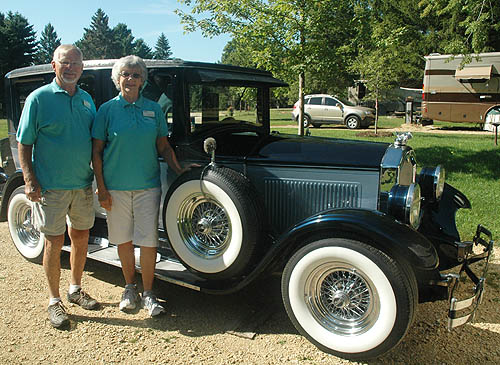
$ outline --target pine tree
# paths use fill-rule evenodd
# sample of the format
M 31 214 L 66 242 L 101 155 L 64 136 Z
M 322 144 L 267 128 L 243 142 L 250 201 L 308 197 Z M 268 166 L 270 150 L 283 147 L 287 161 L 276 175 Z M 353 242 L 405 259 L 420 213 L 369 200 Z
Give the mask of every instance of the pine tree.
M 18 13 L 8 12 L 6 16 L 0 12 L 0 77 L 2 81 L 6 73 L 16 68 L 27 66 L 33 63 L 35 51 L 37 46 L 36 35 L 32 25 L 29 24 L 27 19 Z M 4 88 L 0 86 L 0 103 L 4 103 Z M 0 114 L 6 109 L 0 108 Z
M 116 40 L 120 46 L 120 57 L 128 55 L 133 54 L 134 50 L 134 37 L 132 34 L 132 30 L 128 29 L 127 25 L 123 23 L 118 23 L 113 29 L 113 33 Z
M 166 59 L 171 58 L 172 54 L 170 45 L 168 40 L 164 34 L 165 33 L 161 33 L 161 34 L 158 38 L 157 42 L 155 46 L 155 49 L 153 57 L 155 59 Z
M 100 7 L 92 18 L 90 28 L 84 28 L 85 31 L 82 39 L 76 42 L 76 44 L 82 51 L 85 59 L 99 59 L 118 58 L 122 56 L 121 46 L 115 37 L 113 31 L 108 24 L 109 18 Z
M 142 38 L 140 38 L 135 41 L 134 46 L 134 50 L 133 54 L 140 57 L 144 59 L 150 59 L 153 57 L 153 53 L 151 49 L 145 42 Z
M 57 37 L 57 33 L 51 23 L 48 23 L 45 27 L 43 31 L 38 45 L 37 50 L 35 57 L 36 63 L 41 64 L 50 63 L 53 57 L 53 54 L 56 48 L 61 45 L 61 39 Z

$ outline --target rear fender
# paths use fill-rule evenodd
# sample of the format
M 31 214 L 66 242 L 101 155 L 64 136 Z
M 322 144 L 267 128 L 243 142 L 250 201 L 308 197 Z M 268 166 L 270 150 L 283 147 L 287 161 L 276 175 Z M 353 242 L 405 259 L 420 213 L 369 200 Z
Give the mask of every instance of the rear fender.
M 0 208 L 0 222 L 4 222 L 7 221 L 7 217 L 8 203 L 11 195 L 14 190 L 18 187 L 24 184 L 23 173 L 19 170 L 13 174 L 9 176 L 7 181 L 4 185 L 2 191 L 2 198 Z

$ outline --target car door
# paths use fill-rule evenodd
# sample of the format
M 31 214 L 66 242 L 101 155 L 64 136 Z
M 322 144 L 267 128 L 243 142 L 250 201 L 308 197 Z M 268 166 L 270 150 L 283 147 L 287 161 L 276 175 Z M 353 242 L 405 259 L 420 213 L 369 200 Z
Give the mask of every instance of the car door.
M 310 115 L 312 121 L 323 121 L 324 119 L 324 107 L 322 104 L 322 97 L 313 96 L 315 97 L 310 97 L 305 105 L 305 112 L 309 115 Z
M 337 99 L 330 97 L 324 97 L 323 103 L 324 109 L 324 119 L 330 123 L 343 123 L 343 111 L 341 107 L 339 107 L 340 103 Z

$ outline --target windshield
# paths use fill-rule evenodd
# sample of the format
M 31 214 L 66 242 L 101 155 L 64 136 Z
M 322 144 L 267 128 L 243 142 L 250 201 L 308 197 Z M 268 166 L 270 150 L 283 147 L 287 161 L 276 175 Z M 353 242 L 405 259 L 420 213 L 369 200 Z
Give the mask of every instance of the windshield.
M 259 127 L 263 125 L 262 104 L 262 90 L 255 87 L 236 86 L 228 85 L 200 84 L 189 84 L 189 91 L 191 131 L 206 127 L 229 124 L 236 124 L 244 122 Z

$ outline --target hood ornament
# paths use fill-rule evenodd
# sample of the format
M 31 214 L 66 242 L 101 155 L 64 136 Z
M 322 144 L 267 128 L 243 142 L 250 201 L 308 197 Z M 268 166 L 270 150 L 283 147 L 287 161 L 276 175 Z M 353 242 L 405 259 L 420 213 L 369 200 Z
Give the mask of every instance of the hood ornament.
M 408 140 L 412 138 L 412 136 L 411 132 L 407 132 L 399 133 L 395 132 L 396 138 L 394 143 L 395 147 L 401 147 L 406 146 Z

